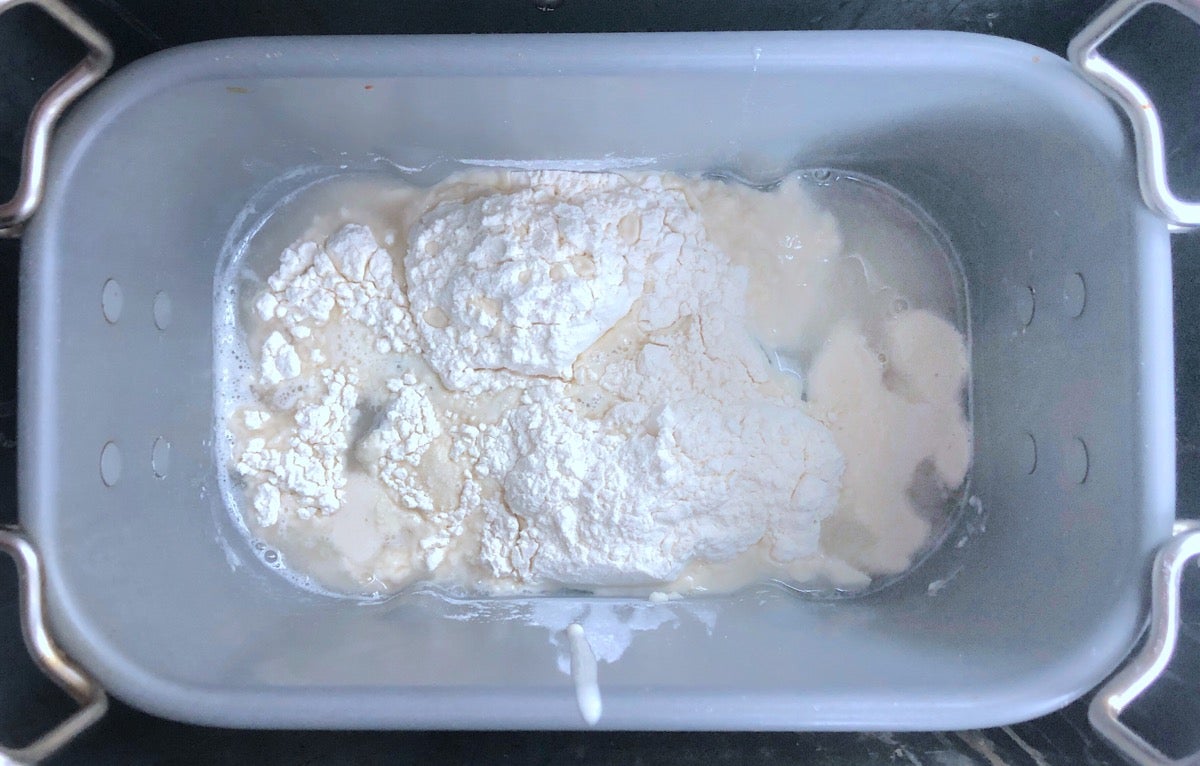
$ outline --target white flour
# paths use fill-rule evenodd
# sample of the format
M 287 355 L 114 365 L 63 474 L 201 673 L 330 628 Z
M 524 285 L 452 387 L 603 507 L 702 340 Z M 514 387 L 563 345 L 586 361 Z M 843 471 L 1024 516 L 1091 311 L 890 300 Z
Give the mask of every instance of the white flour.
M 789 265 L 764 273 L 727 223 L 717 246 L 708 234 L 715 221 L 740 218 L 763 231 L 749 214 L 773 195 L 715 182 L 687 182 L 670 176 L 476 171 L 422 193 L 405 192 L 383 226 L 347 209 L 338 224 L 284 250 L 277 270 L 253 299 L 254 318 L 245 335 L 258 354 L 254 405 L 229 414 L 237 467 L 253 512 L 245 514 L 253 532 L 282 549 L 290 566 L 340 590 L 390 589 L 421 578 L 486 592 L 665 587 L 665 592 L 731 586 L 762 576 L 855 578 L 893 571 L 919 549 L 924 537 L 913 534 L 872 558 L 852 524 L 885 537 L 890 512 L 848 507 L 841 476 L 868 476 L 879 467 L 848 460 L 877 435 L 837 425 L 852 400 L 823 394 L 811 414 L 797 379 L 779 370 L 761 343 L 783 348 L 813 328 L 804 311 L 762 304 L 769 285 L 792 273 Z M 909 389 L 892 397 L 920 403 L 940 426 L 941 452 L 913 449 L 898 463 L 877 450 L 868 457 L 887 462 L 901 501 L 916 469 L 933 456 L 946 488 L 961 484 L 969 442 L 961 405 L 962 374 L 950 381 L 936 371 L 939 353 L 911 331 L 890 338 Z M 807 211 L 814 224 L 804 262 L 814 276 L 841 244 L 829 215 Z M 823 543 L 823 521 L 830 520 L 852 538 L 835 550 Z M 936 342 L 961 350 L 962 338 L 945 322 Z M 910 529 L 916 508 L 891 502 Z
M 350 421 L 357 398 L 355 388 L 358 379 L 353 372 L 325 369 L 317 373 L 324 389 L 316 400 L 297 407 L 294 412 L 294 427 L 278 434 L 271 441 L 259 435 L 249 439 L 236 468 L 240 474 L 258 481 L 253 502 L 259 526 L 270 526 L 278 521 L 281 510 L 281 492 L 286 492 L 295 502 L 294 513 L 305 520 L 317 513 L 332 513 L 340 508 L 345 484 L 345 454 Z M 279 335 L 273 332 L 264 348 L 264 352 Z M 271 380 L 264 373 L 263 380 Z
M 425 358 L 451 390 L 483 385 L 521 384 L 520 380 L 488 374 L 498 369 L 524 375 L 571 379 L 574 361 L 627 313 L 642 294 L 647 263 L 665 257 L 670 247 L 678 250 L 683 236 L 663 230 L 663 220 L 677 201 L 628 182 L 618 175 L 541 173 L 531 178 L 531 186 L 505 194 L 488 194 L 467 202 L 449 200 L 425 215 L 410 237 L 410 246 L 404 260 L 413 315 L 422 338 Z
M 313 330 L 324 327 L 336 311 L 343 319 L 359 323 L 372 331 L 377 353 L 403 350 L 411 332 L 409 314 L 404 310 L 405 295 L 393 278 L 392 260 L 388 252 L 379 246 L 366 225 L 347 225 L 338 230 L 321 246 L 314 242 L 304 242 L 283 252 L 278 271 L 268 279 L 269 289 L 261 293 L 255 303 L 255 310 L 261 322 L 269 322 L 278 318 L 297 340 L 310 337 Z M 264 354 L 264 383 L 277 382 L 274 375 L 268 375 L 266 354 Z

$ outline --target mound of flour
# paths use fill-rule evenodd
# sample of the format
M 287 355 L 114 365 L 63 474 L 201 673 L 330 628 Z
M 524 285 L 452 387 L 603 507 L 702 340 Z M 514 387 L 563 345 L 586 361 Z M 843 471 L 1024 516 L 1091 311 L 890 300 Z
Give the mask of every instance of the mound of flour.
M 821 521 L 837 507 L 844 460 L 828 427 L 810 416 L 794 382 L 775 370 L 747 329 L 747 274 L 709 240 L 703 221 L 683 192 L 663 185 L 661 177 L 559 172 L 509 173 L 499 185 L 452 198 L 429 196 L 407 232 L 405 252 L 388 254 L 366 225 L 347 224 L 324 239 L 290 247 L 255 302 L 263 342 L 255 388 L 261 403 L 230 421 L 245 447 L 237 465 L 257 513 L 251 520 L 259 529 L 329 541 L 355 579 L 399 583 L 422 577 L 493 591 L 639 585 L 672 581 L 690 564 L 725 561 L 754 548 L 781 564 L 817 553 Z M 376 488 L 353 512 L 343 489 L 348 483 Z M 364 368 L 405 370 L 372 388 Z M 354 555 L 337 547 L 354 517 Z

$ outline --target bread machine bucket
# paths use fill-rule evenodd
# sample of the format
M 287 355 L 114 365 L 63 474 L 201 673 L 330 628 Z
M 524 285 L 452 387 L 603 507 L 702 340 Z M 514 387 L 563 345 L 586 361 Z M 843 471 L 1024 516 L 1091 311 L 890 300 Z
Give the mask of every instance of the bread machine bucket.
M 24 232 L 21 286 L 20 527 L 0 537 L 22 566 L 27 641 L 44 666 L 83 706 L 79 715 L 15 757 L 41 758 L 104 712 L 105 690 L 145 710 L 185 721 L 242 727 L 571 729 L 585 726 L 567 669 L 572 623 L 604 637 L 596 647 L 602 729 L 911 730 L 986 727 L 1024 720 L 1060 708 L 1105 680 L 1137 644 L 1154 596 L 1151 647 L 1097 695 L 1092 718 L 1107 736 L 1148 762 L 1162 756 L 1116 721 L 1121 709 L 1162 670 L 1173 644 L 1180 568 L 1200 547 L 1196 533 L 1175 536 L 1170 226 L 1200 224 L 1196 207 L 1175 199 L 1166 185 L 1161 130 L 1151 101 L 1096 49 L 1142 2 L 1117 2 L 1095 18 L 1072 45 L 1072 63 L 1022 43 L 965 33 L 898 31 L 255 39 L 216 41 L 162 52 L 122 69 L 77 105 L 48 144 L 52 122 L 112 61 L 104 39 L 56 0 L 37 1 L 89 45 L 89 58 L 41 101 L 31 123 L 20 199 L 0 209 L 0 227 Z M 465 163 L 618 166 L 772 179 L 800 167 L 838 167 L 880 179 L 909 196 L 943 228 L 963 262 L 972 331 L 975 466 L 962 546 L 945 545 L 905 579 L 863 598 L 822 603 L 772 586 L 664 603 L 594 597 L 455 600 L 421 589 L 372 605 L 302 591 L 268 568 L 230 527 L 214 461 L 214 275 L 232 232 L 294 174 L 388 167 L 425 168 L 421 183 Z M 1197 17 L 1193 3 L 1168 3 Z

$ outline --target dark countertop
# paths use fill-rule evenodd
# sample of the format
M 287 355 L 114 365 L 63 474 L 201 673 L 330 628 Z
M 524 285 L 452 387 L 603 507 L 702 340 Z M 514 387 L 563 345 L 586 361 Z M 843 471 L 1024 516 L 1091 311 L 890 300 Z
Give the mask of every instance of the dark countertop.
M 1086 720 L 1086 698 L 1059 712 L 1028 723 L 982 731 L 892 734 L 515 732 L 264 732 L 203 728 L 157 719 L 115 701 L 105 719 L 52 761 L 56 764 L 414 762 L 437 764 L 492 762 L 516 764 L 746 764 L 841 763 L 866 764 L 1119 764 L 1123 760 L 1094 734 Z M 554 10 L 539 9 L 533 0 L 343 0 L 337 4 L 307 0 L 74 0 L 73 4 L 111 36 L 120 66 L 153 51 L 199 40 L 248 35 L 317 34 L 920 28 L 973 31 L 1016 38 L 1063 55 L 1069 38 L 1102 3 L 1097 0 L 655 0 L 539 0 Z M 1110 55 L 1139 74 L 1164 108 L 1176 191 L 1200 198 L 1200 32 L 1180 26 L 1172 33 L 1138 22 L 1113 41 Z M 6 199 L 14 184 L 25 115 L 41 92 L 78 57 L 78 47 L 34 11 L 19 9 L 0 19 L 0 196 Z M 1200 233 L 1174 237 L 1175 329 L 1178 437 L 1178 499 L 1181 516 L 1196 517 L 1200 489 Z M 38 673 L 21 646 L 13 569 L 0 566 L 0 655 L 9 667 L 0 676 L 0 742 L 26 742 L 71 709 L 68 699 Z M 1165 680 L 1127 718 L 1150 735 L 1186 748 L 1197 747 L 1195 722 L 1200 717 L 1200 576 L 1188 578 L 1183 645 Z M 16 377 L 18 244 L 0 239 L 0 522 L 16 520 Z

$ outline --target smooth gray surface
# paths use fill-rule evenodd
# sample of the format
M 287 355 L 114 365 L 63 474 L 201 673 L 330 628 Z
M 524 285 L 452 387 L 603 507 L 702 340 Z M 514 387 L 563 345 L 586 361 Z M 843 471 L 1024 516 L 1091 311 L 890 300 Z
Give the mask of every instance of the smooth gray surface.
M 1173 512 L 1170 279 L 1166 232 L 1138 202 L 1125 129 L 1111 107 L 1047 52 L 989 38 L 930 34 L 688 36 L 684 37 L 298 40 L 220 44 L 180 51 L 129 68 L 76 114 L 57 142 L 55 184 L 24 248 L 22 517 L 45 550 L 56 628 L 68 649 L 125 699 L 178 718 L 224 723 L 312 726 L 579 726 L 570 684 L 555 668 L 551 632 L 524 624 L 532 607 L 516 607 L 517 619 L 446 620 L 444 601 L 415 597 L 367 608 L 301 594 L 249 562 L 233 570 L 215 539 L 222 511 L 210 457 L 212 277 L 223 239 L 243 205 L 265 182 L 298 165 L 362 163 L 375 154 L 409 166 L 447 158 L 559 161 L 611 157 L 656 158 L 656 167 L 770 177 L 798 165 L 826 164 L 869 172 L 910 194 L 942 223 L 965 261 L 975 334 L 976 492 L 987 514 L 987 531 L 884 594 L 851 604 L 806 604 L 774 590 L 666 609 L 672 625 L 636 636 L 624 658 L 601 669 L 606 726 L 625 728 L 932 728 L 982 726 L 1020 720 L 1060 707 L 1098 682 L 1128 650 L 1137 631 L 1149 552 L 1166 535 Z M 99 485 L 98 452 L 110 438 L 124 449 L 126 477 L 110 490 Z M 1065 276 L 1083 272 L 1089 300 L 1079 319 L 1065 317 L 1057 300 Z M 1082 487 L 1066 481 L 1063 455 L 1077 437 L 1085 440 L 1092 466 Z M 127 306 L 116 326 L 101 318 L 98 294 L 108 277 L 121 281 Z M 149 469 L 149 445 L 162 434 L 173 443 L 172 476 L 158 481 Z M 1040 297 L 1034 323 L 1022 334 L 1011 295 L 1030 285 Z M 1040 442 L 1038 472 L 1020 475 L 1015 445 L 1027 430 Z M 153 328 L 152 296 L 165 288 L 174 299 L 174 321 L 167 333 Z M 931 599 L 925 586 L 953 573 L 950 583 Z

